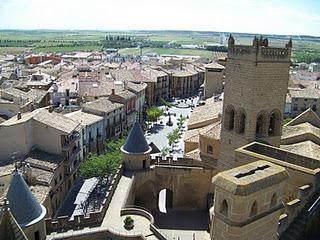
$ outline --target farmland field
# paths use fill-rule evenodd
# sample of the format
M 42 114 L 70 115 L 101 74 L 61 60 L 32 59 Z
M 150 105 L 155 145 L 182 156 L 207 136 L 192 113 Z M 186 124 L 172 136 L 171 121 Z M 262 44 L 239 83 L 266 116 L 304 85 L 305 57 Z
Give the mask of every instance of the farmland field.
M 194 49 L 177 49 L 155 48 L 143 48 L 142 52 L 144 53 L 142 54 L 152 53 L 156 53 L 160 55 L 164 54 L 173 55 L 187 55 L 198 56 L 207 58 L 211 58 L 212 57 L 212 53 L 211 51 Z M 139 55 L 140 51 L 138 48 L 125 48 L 119 50 L 119 53 L 125 55 Z
M 89 31 L 71 30 L 67 31 L 53 30 L 0 30 L 0 53 L 22 53 L 28 50 L 37 53 L 47 53 L 51 52 L 58 53 L 62 53 L 76 51 L 100 51 L 108 47 L 110 40 L 106 40 L 106 36 L 112 36 L 113 40 L 113 44 L 110 48 L 118 48 L 120 54 L 131 55 L 138 55 L 140 50 L 136 48 L 140 43 L 144 45 L 143 53 L 173 54 L 192 55 L 197 55 L 211 58 L 212 54 L 210 51 L 199 49 L 183 49 L 180 45 L 196 45 L 204 47 L 211 45 L 218 45 L 222 40 L 226 43 L 229 33 L 211 32 L 183 31 Z M 272 45 L 282 46 L 292 37 L 293 41 L 293 57 L 298 61 L 311 61 L 320 60 L 320 37 L 304 36 L 293 36 L 266 35 Z M 251 44 L 254 34 L 233 33 L 237 44 Z M 122 43 L 122 38 L 125 39 Z

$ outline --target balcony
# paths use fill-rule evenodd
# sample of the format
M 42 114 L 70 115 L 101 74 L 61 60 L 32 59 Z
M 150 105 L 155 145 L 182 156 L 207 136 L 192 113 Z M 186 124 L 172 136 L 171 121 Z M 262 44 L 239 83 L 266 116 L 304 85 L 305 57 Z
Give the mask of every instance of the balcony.
M 81 150 L 81 148 L 77 146 L 77 147 L 74 148 L 71 154 L 70 154 L 68 159 L 66 160 L 71 160 L 75 159 L 75 158 L 77 155 Z
M 74 166 L 70 171 L 70 167 L 69 166 L 65 166 L 65 176 L 72 176 L 78 169 L 80 165 L 81 161 L 74 161 Z
M 98 133 L 97 136 L 97 141 L 102 141 L 103 139 L 103 137 L 101 133 Z
M 75 132 L 73 133 L 69 136 L 67 140 L 66 139 L 65 140 L 66 136 L 62 137 L 62 149 L 65 150 L 70 148 L 70 146 L 78 140 L 79 140 L 80 136 L 81 135 L 77 132 Z

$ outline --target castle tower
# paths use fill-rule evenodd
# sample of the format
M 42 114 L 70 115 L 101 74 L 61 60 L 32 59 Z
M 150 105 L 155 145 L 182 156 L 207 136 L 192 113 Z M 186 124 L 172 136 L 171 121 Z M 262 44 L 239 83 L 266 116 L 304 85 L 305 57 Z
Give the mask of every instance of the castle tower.
M 221 94 L 223 90 L 223 72 L 225 68 L 225 67 L 215 62 L 208 64 L 205 66 L 206 70 L 205 74 L 204 91 L 204 95 L 205 99 L 212 97 L 214 95 Z
M 292 44 L 291 39 L 284 48 L 269 47 L 268 39 L 259 38 L 255 37 L 252 45 L 248 46 L 240 45 L 235 45 L 233 37 L 230 35 L 228 43 L 228 55 L 226 67 L 223 114 L 223 125 L 221 133 L 221 149 L 220 158 L 218 162 L 218 170 L 224 170 L 241 165 L 241 163 L 236 162 L 234 156 L 234 150 L 253 141 L 263 141 L 275 146 L 279 146 L 281 137 L 283 113 L 289 77 L 290 60 Z
M 133 126 L 130 132 L 125 144 L 121 148 L 125 169 L 130 170 L 137 170 L 146 169 L 150 167 L 150 156 L 151 148 L 148 144 L 144 136 L 144 134 L 139 123 L 136 121 Z
M 40 204 L 38 202 L 33 195 L 22 177 L 17 170 L 13 174 L 12 178 L 7 194 L 7 198 L 9 202 L 10 209 L 15 219 L 26 235 L 27 239 L 32 240 L 42 240 L 46 239 L 46 230 L 45 225 L 44 218 L 46 214 L 46 209 Z
M 214 197 L 214 207 L 213 214 L 211 218 L 210 234 L 212 240 L 255 240 L 259 239 L 268 240 L 276 240 L 280 213 L 283 207 L 282 201 L 286 182 L 289 176 L 284 168 L 275 164 L 270 163 L 266 161 L 258 161 L 220 173 L 213 178 L 213 183 L 215 188 Z

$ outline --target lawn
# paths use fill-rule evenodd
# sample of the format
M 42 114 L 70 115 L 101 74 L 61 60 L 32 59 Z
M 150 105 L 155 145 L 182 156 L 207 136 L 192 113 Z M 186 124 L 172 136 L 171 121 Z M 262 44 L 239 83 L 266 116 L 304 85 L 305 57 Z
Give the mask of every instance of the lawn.
M 0 54 L 20 54 L 26 51 L 30 50 L 30 48 L 22 47 L 0 47 Z
M 160 55 L 162 54 L 175 55 L 185 55 L 198 56 L 208 58 L 212 58 L 212 54 L 214 54 L 210 51 L 198 49 L 176 49 L 156 48 L 144 48 L 143 50 L 143 54 L 150 53 L 156 53 Z M 140 50 L 137 48 L 125 48 L 119 50 L 119 53 L 125 55 L 138 55 L 140 54 Z
M 38 53 L 62 53 L 78 51 L 101 51 L 101 46 L 99 45 L 86 45 L 82 46 L 64 46 L 58 47 L 60 46 L 55 46 L 37 47 L 33 49 L 33 52 Z

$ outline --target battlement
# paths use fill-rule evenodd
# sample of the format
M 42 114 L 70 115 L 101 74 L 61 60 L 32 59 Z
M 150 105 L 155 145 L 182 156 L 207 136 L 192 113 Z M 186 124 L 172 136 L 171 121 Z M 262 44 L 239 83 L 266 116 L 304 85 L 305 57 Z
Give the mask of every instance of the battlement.
M 276 61 L 283 62 L 289 62 L 291 55 L 292 43 L 291 39 L 283 48 L 277 47 L 269 47 L 269 43 L 267 38 L 263 39 L 262 36 L 259 41 L 255 36 L 252 45 L 234 45 L 234 41 L 232 36 L 230 36 L 231 40 L 229 38 L 228 53 L 228 58 L 233 59 L 244 59 L 253 61 L 258 62 L 268 62 L 268 61 L 272 62 Z
M 155 157 L 150 157 L 151 161 L 151 165 L 164 165 L 177 166 L 196 167 L 203 167 L 203 164 L 200 162 L 192 159 L 184 158 L 176 158 L 172 156 L 160 157 L 162 156 L 153 156 Z

